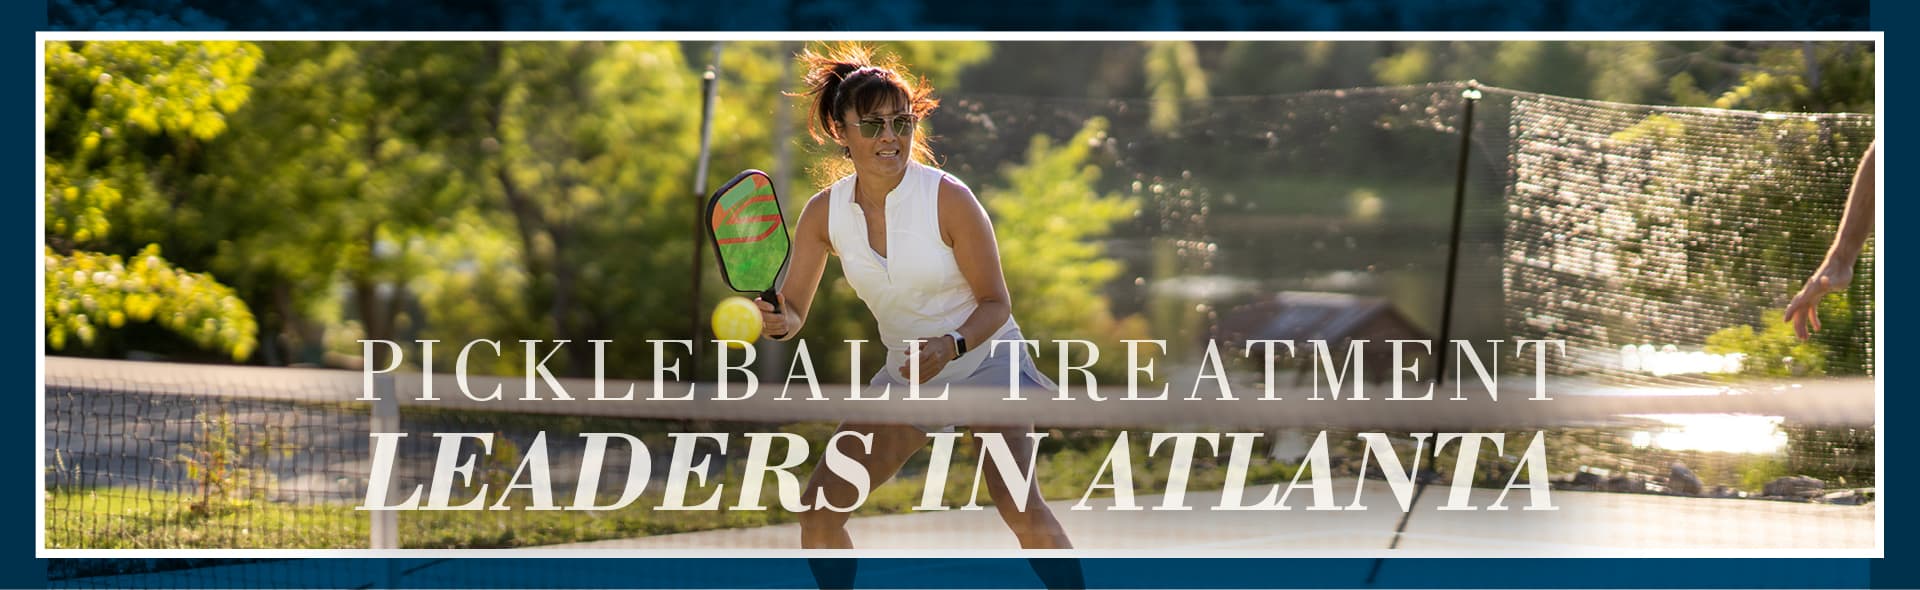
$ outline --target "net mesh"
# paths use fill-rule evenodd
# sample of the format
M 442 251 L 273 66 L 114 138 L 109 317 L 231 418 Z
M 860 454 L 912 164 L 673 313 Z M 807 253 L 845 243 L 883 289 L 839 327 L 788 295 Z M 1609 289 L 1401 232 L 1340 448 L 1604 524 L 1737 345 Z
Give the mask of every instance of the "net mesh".
M 1648 348 L 1737 348 L 1739 328 L 1779 324 L 1783 296 L 1793 294 L 1819 265 L 1836 230 L 1853 173 L 1874 134 L 1870 116 L 1738 112 L 1613 104 L 1503 91 L 1493 95 L 1508 102 L 1511 150 L 1506 287 L 1510 330 L 1518 336 L 1563 338 L 1580 353 L 1570 355 L 1567 370 L 1623 375 L 1662 372 L 1622 367 L 1623 347 Z M 1745 372 L 1776 375 L 1820 374 L 1871 375 L 1873 370 L 1873 248 L 1869 246 L 1858 265 L 1855 282 L 1828 306 L 1832 318 L 1801 358 L 1761 358 L 1757 351 L 1743 363 Z
M 216 394 L 184 396 L 127 390 L 73 388 L 48 391 L 47 400 L 48 548 L 294 548 L 315 546 L 366 547 L 366 519 L 330 507 L 356 499 L 364 488 L 368 425 L 365 412 L 353 413 L 339 407 L 225 398 Z
M 1084 162 L 1102 169 L 1090 192 L 1132 200 L 1139 210 L 1100 242 L 1124 267 L 1108 290 L 1116 316 L 1148 316 L 1152 337 L 1168 339 L 1171 356 L 1194 355 L 1205 339 L 1241 340 L 1252 322 L 1233 312 L 1285 292 L 1335 292 L 1360 298 L 1339 300 L 1333 305 L 1387 304 L 1407 328 L 1430 335 L 1438 329 L 1445 274 L 1461 107 L 1460 86 L 1445 84 L 1170 102 L 959 95 L 929 121 L 944 167 L 962 178 L 987 178 L 1007 165 L 1038 162 L 1026 138 L 1046 136 L 1058 144 L 1097 124 Z M 1500 321 L 1498 259 L 1484 256 L 1461 266 L 1462 305 L 1455 312 L 1456 335 L 1495 337 Z M 1496 246 L 1501 220 L 1481 214 L 1470 219 L 1472 238 Z M 1056 337 L 1044 322 L 1029 327 L 1028 316 L 1048 310 L 1022 308 L 1023 330 L 1042 339 Z M 1020 198 L 999 185 L 979 189 L 991 212 L 1000 196 Z M 1499 201 L 1498 191 L 1473 195 L 1475 202 Z M 1019 281 L 1021 273 L 1010 268 L 1009 281 Z
M 1072 234 L 1085 249 L 1065 267 L 1004 261 L 1027 338 L 1095 338 L 1108 364 L 1125 357 L 1120 338 L 1165 339 L 1161 378 L 1173 382 L 1174 402 L 902 405 L 858 403 L 467 403 L 442 379 L 439 402 L 420 402 L 416 379 L 397 378 L 398 489 L 429 484 L 440 432 L 492 433 L 490 453 L 468 439 L 459 449 L 477 458 L 473 482 L 503 489 L 543 431 L 558 504 L 572 501 L 584 432 L 630 432 L 646 443 L 655 479 L 635 506 L 612 512 L 529 511 L 523 490 L 494 512 L 400 512 L 396 545 L 407 548 L 793 548 L 799 532 L 769 491 L 765 510 L 657 511 L 676 433 L 729 432 L 729 453 L 699 450 L 727 508 L 743 480 L 745 433 L 794 433 L 817 450 L 840 419 L 918 423 L 1031 421 L 1050 436 L 1040 446 L 1047 499 L 1077 501 L 1120 431 L 1261 431 L 1248 482 L 1264 491 L 1295 473 L 1314 433 L 1327 431 L 1342 505 L 1363 469 L 1354 432 L 1374 427 L 1393 434 L 1404 465 L 1416 457 L 1407 431 L 1506 431 L 1512 446 L 1544 432 L 1562 512 L 1419 512 L 1400 547 L 1431 553 L 1472 546 L 1528 555 L 1656 548 L 1873 549 L 1873 267 L 1869 253 L 1847 292 L 1827 303 L 1827 327 L 1810 349 L 1784 342 L 1771 318 L 1818 263 L 1838 220 L 1853 167 L 1873 134 L 1871 118 L 1851 115 L 1782 115 L 1600 103 L 1488 88 L 1465 128 L 1464 84 L 1438 84 L 1171 102 L 953 93 L 927 123 L 944 168 L 969 181 L 993 214 L 1002 248 L 1070 226 L 1019 208 L 1023 198 L 1089 197 L 1129 203 L 1109 233 Z M 49 359 L 45 397 L 46 536 L 48 548 L 372 547 L 372 515 L 351 509 L 365 495 L 376 414 L 356 373 Z M 1371 512 L 1214 512 L 1226 463 L 1203 454 L 1194 465 L 1192 511 L 1057 511 L 1081 548 L 1368 554 L 1387 545 L 1400 512 L 1376 476 L 1365 492 Z M 1257 402 L 1263 369 L 1236 346 L 1249 339 L 1438 339 L 1444 322 L 1449 340 L 1500 341 L 1501 404 L 1486 403 L 1473 374 L 1452 363 L 1471 401 L 1399 404 L 1313 401 L 1314 366 L 1292 361 L 1275 368 L 1281 402 Z M 931 452 L 923 448 L 850 524 L 854 537 L 887 547 L 1013 548 L 1013 539 L 989 512 L 913 513 Z M 62 585 L 177 585 L 162 570 L 183 564 L 55 559 L 50 576 Z M 1241 401 L 1181 402 L 1209 341 L 1222 343 Z M 1515 340 L 1566 339 L 1568 354 L 1551 356 L 1552 402 L 1529 404 L 1531 367 Z M 257 585 L 358 586 L 347 578 L 391 579 L 386 566 L 256 575 Z M 1451 317 L 1442 307 L 1463 131 L 1466 135 L 1464 211 Z M 1484 506 L 1512 471 L 1519 448 L 1481 453 L 1471 502 Z M 1132 438 L 1143 507 L 1162 501 L 1171 463 Z M 1049 165 L 1101 171 L 1060 194 L 1018 179 Z M 947 499 L 964 503 L 978 450 L 961 445 Z M 1381 398 L 1393 359 L 1369 354 L 1359 377 Z M 1097 305 L 1050 301 L 1060 281 L 1104 295 Z M 610 451 L 600 480 L 623 480 L 635 455 Z M 1441 452 L 1432 481 L 1449 482 L 1458 450 Z M 245 577 L 272 564 L 220 562 L 221 571 Z M 816 362 L 833 363 L 835 342 L 815 342 Z M 425 579 L 443 568 L 423 562 L 404 575 Z M 1052 375 L 1059 357 L 1045 346 L 1039 366 Z M 762 358 L 780 372 L 790 351 Z
M 521 380 L 478 380 L 475 392 L 502 386 L 504 400 L 480 402 L 450 395 L 450 377 L 434 384 L 442 399 L 426 401 L 419 381 L 397 378 L 398 426 L 376 428 L 369 404 L 336 400 L 360 395 L 355 372 L 287 371 L 278 391 L 241 393 L 262 370 L 236 377 L 229 368 L 50 358 L 50 399 L 79 399 L 49 406 L 47 535 L 53 548 L 368 548 L 372 513 L 352 510 L 368 492 L 369 431 L 404 432 L 393 468 L 396 490 L 429 489 L 445 432 L 490 435 L 491 442 L 458 441 L 459 457 L 474 456 L 471 483 L 457 480 L 448 505 L 478 502 L 497 511 L 399 511 L 397 541 L 402 548 L 783 548 L 795 541 L 794 514 L 781 509 L 774 481 L 758 497 L 767 510 L 742 509 L 750 432 L 790 434 L 810 451 L 794 473 L 810 472 L 839 417 L 851 422 L 999 424 L 1031 422 L 1047 435 L 1039 451 L 1044 496 L 1068 504 L 1081 497 L 1122 432 L 1127 433 L 1143 507 L 1162 502 L 1173 468 L 1163 451 L 1148 449 L 1151 432 L 1260 432 L 1248 469 L 1252 487 L 1290 482 L 1315 434 L 1326 431 L 1333 477 L 1345 481 L 1367 472 L 1376 480 L 1367 503 L 1390 506 L 1377 466 L 1366 472 L 1359 432 L 1392 432 L 1405 465 L 1417 459 L 1409 432 L 1503 432 L 1509 441 L 1504 451 L 1483 450 L 1473 475 L 1456 472 L 1458 445 L 1429 460 L 1438 482 L 1464 477 L 1490 495 L 1511 477 L 1524 443 L 1543 436 L 1557 490 L 1662 494 L 1660 500 L 1574 494 L 1583 514 L 1608 510 L 1616 530 L 1563 546 L 1617 549 L 1666 517 L 1658 510 L 1698 510 L 1713 523 L 1777 512 L 1798 514 L 1795 526 L 1823 523 L 1825 534 L 1787 539 L 1710 529 L 1671 536 L 1673 546 L 1850 548 L 1864 542 L 1872 511 L 1820 512 L 1871 498 L 1872 454 L 1854 454 L 1851 440 L 1797 439 L 1792 426 L 1871 435 L 1872 382 L 1855 379 L 1736 384 L 1707 391 L 1687 387 L 1623 388 L 1578 381 L 1555 381 L 1552 401 L 1527 403 L 1533 384 L 1502 384 L 1497 404 L 1469 386 L 1470 400 L 1436 405 L 1384 400 L 1315 400 L 1314 386 L 1284 387 L 1275 397 L 1120 403 L 1125 388 L 1104 388 L 1108 401 L 1042 398 L 1005 402 L 1003 389 L 957 391 L 946 401 L 849 402 L 846 386 L 827 386 L 828 401 L 777 400 L 716 401 L 712 389 L 692 400 L 609 404 L 585 398 L 590 381 L 562 380 L 575 401 L 522 400 Z M 557 506 L 570 503 L 583 475 L 581 433 L 630 433 L 642 442 L 651 471 L 639 481 L 648 488 L 635 505 L 609 512 L 536 511 L 534 494 L 506 491 L 528 454 L 544 454 Z M 879 517 L 856 527 L 907 546 L 986 548 L 1011 542 L 992 518 L 911 514 L 926 482 L 931 449 L 921 449 L 893 481 L 879 488 L 857 515 Z M 1127 549 L 1308 544 L 1332 542 L 1312 535 L 1253 535 L 1226 512 L 1181 516 L 1086 518 L 1075 525 L 1101 532 L 1088 548 Z M 1193 507 L 1215 505 L 1228 464 L 1224 444 L 1192 465 Z M 703 464 L 687 504 L 718 498 L 711 510 L 663 511 L 668 465 Z M 963 444 L 944 488 L 949 505 L 966 504 L 981 449 Z M 1482 542 L 1527 537 L 1492 526 L 1498 519 L 1440 524 L 1441 536 L 1491 535 Z M 1369 517 L 1326 523 L 1353 535 L 1332 546 L 1356 551 L 1390 529 L 1368 529 Z M 616 445 L 598 471 L 600 482 L 624 482 L 636 455 Z M 1786 509 L 1754 502 L 1687 508 L 1688 501 L 1761 497 L 1820 502 Z M 729 447 L 706 441 L 680 460 L 678 434 L 724 433 Z M 1773 482 L 1774 476 L 1804 473 L 1807 464 L 1846 474 L 1813 482 Z M 1524 529 L 1546 538 L 1575 534 L 1564 521 L 1533 520 Z M 225 470 L 199 475 L 216 448 L 265 448 L 273 451 L 231 451 Z M 95 376 L 189 374 L 205 391 L 183 391 L 178 381 Z M 249 399 L 331 387 L 338 391 L 276 400 Z M 603 483 L 594 501 L 610 504 L 621 490 Z M 206 416 L 228 416 L 237 425 L 223 429 Z M 1670 508 L 1637 508 L 1645 502 L 1681 502 Z M 634 382 L 641 398 L 656 384 Z M 1115 500 L 1095 493 L 1092 507 Z M 676 395 L 688 384 L 664 383 Z

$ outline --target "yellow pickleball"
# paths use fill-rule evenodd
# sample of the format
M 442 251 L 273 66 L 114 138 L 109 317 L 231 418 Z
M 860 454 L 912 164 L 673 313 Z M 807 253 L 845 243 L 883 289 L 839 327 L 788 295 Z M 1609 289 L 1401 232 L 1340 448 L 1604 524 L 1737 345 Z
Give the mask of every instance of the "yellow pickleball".
M 711 322 L 714 335 L 717 339 L 751 342 L 758 338 L 763 327 L 760 309 L 750 300 L 742 297 L 734 296 L 722 300 L 713 311 Z M 739 348 L 740 344 L 730 344 Z

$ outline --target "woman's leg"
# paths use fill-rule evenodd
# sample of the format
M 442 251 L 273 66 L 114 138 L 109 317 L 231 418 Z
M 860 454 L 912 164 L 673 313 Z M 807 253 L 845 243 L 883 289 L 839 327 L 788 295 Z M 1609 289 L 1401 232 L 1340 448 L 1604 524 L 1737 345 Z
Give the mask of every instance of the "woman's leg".
M 858 440 L 844 439 L 840 441 L 840 453 L 858 462 L 869 475 L 871 487 L 877 487 L 892 477 L 907 460 L 926 444 L 926 434 L 912 425 L 842 424 L 838 431 L 872 434 L 871 452 L 863 450 Z M 802 533 L 801 548 L 849 549 L 854 547 L 845 527 L 849 513 L 820 508 L 797 514 Z M 848 506 L 856 500 L 857 492 L 851 484 L 826 468 L 824 461 L 816 466 L 804 488 L 801 500 L 812 506 L 817 495 L 824 493 L 828 502 L 837 506 Z
M 841 440 L 841 453 L 860 463 L 870 475 L 870 485 L 875 488 L 892 477 L 905 462 L 925 444 L 925 433 L 913 426 L 899 425 L 843 424 L 838 430 L 871 434 L 873 441 L 870 452 L 862 450 L 857 441 Z M 849 514 L 821 508 L 797 514 L 801 528 L 803 548 L 852 549 L 853 545 L 845 527 Z M 852 485 L 827 469 L 822 462 L 815 466 L 801 499 L 811 505 L 818 494 L 823 493 L 834 506 L 846 506 L 852 504 L 858 494 Z M 858 562 L 850 558 L 808 558 L 808 565 L 820 589 L 852 588 Z
M 976 453 L 986 462 L 985 471 L 988 488 L 997 510 L 1025 549 L 1071 549 L 1071 544 L 1063 528 L 1053 514 L 1041 494 L 1037 476 L 1024 492 L 1027 496 L 1024 512 L 1015 505 L 1015 495 L 998 476 L 998 465 L 985 452 Z M 1077 559 L 1055 558 L 1028 558 L 1029 564 L 1048 589 L 1076 589 L 1085 587 L 1083 574 Z M 1026 435 L 1033 430 L 1029 427 L 976 428 L 976 432 L 997 432 L 1008 444 L 1022 474 L 1034 474 L 1034 466 L 1029 464 L 1033 443 Z
M 1045 502 L 1040 491 L 1037 477 L 1033 478 L 1033 483 L 1019 493 L 1025 495 L 1025 511 L 1016 506 L 1016 496 L 998 476 L 999 468 L 992 457 L 981 451 L 978 455 L 986 462 L 985 469 L 988 490 L 1003 521 L 1009 526 L 1024 549 L 1066 549 L 1072 547 L 1067 535 Z M 1015 459 L 1020 473 L 1033 475 L 1034 467 L 1030 463 L 1034 442 L 1026 436 L 1032 432 L 1032 427 L 985 427 L 975 428 L 976 433 L 997 433 L 1005 440 Z

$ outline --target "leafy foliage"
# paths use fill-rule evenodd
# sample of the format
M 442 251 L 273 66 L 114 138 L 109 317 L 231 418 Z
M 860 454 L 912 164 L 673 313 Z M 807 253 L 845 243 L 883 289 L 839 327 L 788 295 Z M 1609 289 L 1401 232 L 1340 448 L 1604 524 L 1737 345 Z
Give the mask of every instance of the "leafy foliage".
M 1827 348 L 1816 342 L 1798 340 L 1791 325 L 1776 315 L 1766 315 L 1761 331 L 1745 325 L 1724 328 L 1706 338 L 1706 351 L 1715 354 L 1744 354 L 1743 373 L 1771 377 L 1823 376 L 1827 371 Z
M 247 103 L 251 92 L 249 82 L 260 61 L 260 50 L 252 44 L 236 42 L 173 43 L 163 42 L 87 43 L 50 42 L 46 46 L 47 205 L 49 238 L 64 248 L 121 245 L 159 235 L 170 197 L 166 182 L 205 163 L 199 157 L 202 146 L 228 130 L 227 117 Z
M 205 146 L 229 130 L 228 116 L 246 104 L 251 94 L 249 83 L 261 60 L 258 47 L 238 42 L 175 43 L 171 42 L 84 43 L 54 42 L 45 45 L 46 93 L 47 338 L 50 349 L 63 350 L 72 338 L 88 348 L 101 344 L 100 330 L 119 328 L 129 322 L 154 322 L 203 348 L 221 351 L 234 360 L 246 360 L 254 348 L 255 321 L 247 305 L 212 275 L 182 271 L 160 256 L 159 243 L 194 218 L 180 213 L 177 181 L 208 165 Z
M 1106 257 L 1099 239 L 1110 231 L 1115 223 L 1133 217 L 1140 203 L 1117 194 L 1100 195 L 1095 188 L 1102 170 L 1094 164 L 1097 146 L 1104 144 L 1107 121 L 1097 118 L 1088 121 L 1076 135 L 1058 144 L 1046 136 L 1032 138 L 1024 162 L 1010 165 L 1001 172 L 1006 184 L 983 189 L 982 196 L 995 221 L 995 232 L 1002 254 L 1002 267 L 1024 335 L 1044 342 L 1059 339 L 1091 339 L 1104 350 L 1117 352 L 1119 340 L 1143 333 L 1139 321 L 1125 322 L 1115 320 L 1099 290 L 1122 273 L 1120 263 Z M 1108 377 L 1119 375 L 1120 355 L 1108 354 L 1100 365 Z M 1043 346 L 1041 358 L 1050 359 L 1055 352 Z M 1053 367 L 1055 362 L 1042 361 L 1040 367 Z
M 1184 104 L 1206 99 L 1209 92 L 1205 70 L 1200 65 L 1197 51 L 1191 41 L 1163 41 L 1150 43 L 1144 66 L 1153 103 L 1150 125 L 1156 132 L 1167 133 L 1179 127 Z
M 48 248 L 45 252 L 47 306 L 46 310 L 47 344 L 54 350 L 77 350 L 99 345 L 102 330 L 119 329 L 129 323 L 154 323 L 189 339 L 202 348 L 221 351 L 235 361 L 245 360 L 253 350 L 255 321 L 244 302 L 208 274 L 182 271 L 167 263 L 156 246 L 149 246 L 129 262 L 118 256 L 86 252 L 60 254 Z
M 198 487 L 197 498 L 187 506 L 192 514 L 203 516 L 223 514 L 254 500 L 265 500 L 275 478 L 265 462 L 276 456 L 291 457 L 296 448 L 287 441 L 285 432 L 280 427 L 270 425 L 260 429 L 236 423 L 235 417 L 223 408 L 214 414 L 201 413 L 196 418 L 198 429 L 196 439 L 183 445 L 185 451 L 180 457 L 189 478 Z
M 156 266 L 194 277 L 194 287 L 167 297 L 215 297 L 179 308 L 224 311 L 235 297 L 250 319 L 216 313 L 207 343 L 233 359 L 274 364 L 337 362 L 357 338 L 614 340 L 607 365 L 614 373 L 640 377 L 652 359 L 646 338 L 682 338 L 702 310 L 726 292 L 710 269 L 692 267 L 701 70 L 717 54 L 720 74 L 709 181 L 746 167 L 773 168 L 791 216 L 825 180 L 796 172 L 836 156 L 803 142 L 804 108 L 788 95 L 798 78 L 786 42 L 660 43 L 54 42 L 47 45 L 47 244 L 64 265 L 114 254 L 131 261 L 152 245 L 168 254 Z M 1123 131 L 1102 122 L 1040 138 L 1004 138 L 1011 166 L 964 171 L 994 215 L 1008 280 L 1029 336 L 1120 338 L 1145 324 L 1113 317 L 1107 290 L 1121 273 L 1099 243 L 1140 206 L 1105 192 L 1137 179 L 1114 173 L 1101 134 L 1191 128 L 1170 123 L 1208 114 L 1207 97 L 1458 79 L 1601 99 L 1795 110 L 1866 110 L 1872 108 L 1872 47 L 1854 43 L 1747 42 L 1625 43 L 1515 41 L 1406 43 L 1014 43 L 892 42 L 880 46 L 945 93 L 1151 98 L 1152 113 Z M 844 379 L 846 339 L 873 338 L 868 313 L 829 265 L 806 336 L 824 379 Z M 164 343 L 96 338 L 119 326 L 101 313 L 61 316 L 49 326 L 50 342 L 116 355 L 140 346 L 175 355 Z M 1356 176 L 1379 177 L 1395 146 L 1328 146 L 1354 152 L 1325 172 L 1327 186 L 1344 187 Z M 497 360 L 480 354 L 478 370 L 512 374 L 524 367 L 524 351 L 510 345 Z M 1210 186 L 1240 186 L 1245 170 L 1197 170 Z M 81 294 L 49 291 L 49 308 L 89 309 Z M 577 376 L 592 367 L 564 354 L 551 366 Z M 702 281 L 704 302 L 687 301 L 688 279 Z M 1855 318 L 1871 311 L 1851 303 L 1833 310 Z M 1792 195 L 1760 196 L 1755 207 L 1773 207 Z M 1847 367 L 1862 365 L 1853 349 L 1837 348 Z M 1412 208 L 1389 208 L 1384 217 L 1417 215 Z

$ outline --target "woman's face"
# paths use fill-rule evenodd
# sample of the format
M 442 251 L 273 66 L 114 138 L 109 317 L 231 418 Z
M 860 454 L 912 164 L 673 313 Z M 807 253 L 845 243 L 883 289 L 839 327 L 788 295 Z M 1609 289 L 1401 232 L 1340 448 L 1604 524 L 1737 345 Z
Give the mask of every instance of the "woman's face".
M 880 176 L 895 176 L 903 173 L 911 157 L 912 143 L 917 118 L 900 101 L 881 105 L 873 111 L 858 113 L 851 109 L 842 114 L 840 141 L 849 151 L 857 173 Z

